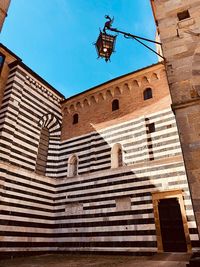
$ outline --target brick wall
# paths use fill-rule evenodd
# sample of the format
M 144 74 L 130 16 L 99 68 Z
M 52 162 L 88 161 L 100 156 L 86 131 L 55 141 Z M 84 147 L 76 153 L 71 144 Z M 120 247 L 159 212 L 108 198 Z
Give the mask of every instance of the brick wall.
M 62 140 L 74 137 L 94 131 L 97 128 L 103 128 L 106 126 L 112 125 L 120 121 L 130 119 L 132 115 L 132 112 L 147 107 L 151 110 L 151 105 L 155 104 L 159 100 L 169 95 L 169 93 L 164 66 L 160 63 L 148 68 L 126 76 L 99 86 L 90 91 L 81 94 L 65 100 L 62 105 L 63 116 L 62 129 Z M 152 88 L 153 94 L 153 98 L 144 101 L 143 96 L 143 91 L 148 87 Z M 119 109 L 112 112 L 112 102 L 115 98 L 119 100 Z M 73 116 L 76 112 L 79 116 L 79 121 L 77 124 L 73 124 Z M 160 109 L 165 108 L 162 106 L 156 108 Z

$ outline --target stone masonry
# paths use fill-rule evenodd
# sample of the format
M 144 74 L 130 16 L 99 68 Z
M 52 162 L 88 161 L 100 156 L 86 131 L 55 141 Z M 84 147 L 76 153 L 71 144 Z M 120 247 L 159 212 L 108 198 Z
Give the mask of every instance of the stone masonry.
M 200 2 L 197 0 L 151 0 L 153 11 L 160 36 L 164 55 L 166 59 L 166 67 L 172 101 L 172 105 L 176 118 L 181 141 L 187 173 L 192 196 L 195 213 L 198 224 L 198 228 L 200 232 L 200 165 L 199 161 L 200 155 L 200 79 L 200 18 Z

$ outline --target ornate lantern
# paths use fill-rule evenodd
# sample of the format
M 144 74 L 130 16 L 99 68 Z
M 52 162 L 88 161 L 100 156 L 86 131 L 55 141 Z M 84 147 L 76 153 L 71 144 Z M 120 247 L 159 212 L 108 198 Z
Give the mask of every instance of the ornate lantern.
M 119 30 L 116 28 L 112 28 L 112 24 L 114 20 L 114 16 L 112 19 L 109 15 L 104 15 L 107 20 L 104 26 L 103 31 L 103 33 L 100 29 L 100 33 L 98 38 L 95 44 L 97 50 L 98 56 L 99 57 L 105 58 L 106 63 L 109 60 L 111 55 L 114 51 L 114 50 L 116 35 L 114 36 L 106 33 L 106 29 L 107 30 L 114 32 L 118 34 L 123 34 L 125 38 L 131 38 L 136 41 L 157 55 L 165 61 L 165 57 L 164 57 L 156 51 L 154 50 L 149 46 L 142 41 L 144 41 L 156 44 L 161 46 L 161 43 L 153 40 L 135 35 Z
M 97 51 L 98 57 L 106 58 L 105 59 L 106 62 L 111 59 L 110 58 L 111 54 L 114 52 L 115 42 L 116 36 L 111 35 L 106 33 L 107 32 L 101 32 L 100 30 L 100 33 L 98 37 L 97 42 L 95 44 Z

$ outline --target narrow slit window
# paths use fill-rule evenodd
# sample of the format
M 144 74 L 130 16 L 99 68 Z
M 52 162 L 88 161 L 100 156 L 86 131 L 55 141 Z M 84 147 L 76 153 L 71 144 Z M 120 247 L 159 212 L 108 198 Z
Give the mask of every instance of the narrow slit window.
M 118 155 L 117 154 L 118 158 L 118 167 L 122 167 L 123 165 L 122 151 L 122 150 L 123 149 L 119 148 L 117 153 Z
M 154 123 L 150 123 L 148 126 L 148 133 L 152 133 L 155 132 L 155 124 Z
M 120 100 L 116 99 L 112 101 L 112 111 L 118 110 L 119 108 L 119 101 Z
M 79 117 L 77 113 L 73 115 L 73 124 L 77 124 L 79 120 Z
M 190 15 L 188 10 L 187 10 L 177 13 L 177 18 L 178 16 L 179 21 L 189 18 L 190 18 Z

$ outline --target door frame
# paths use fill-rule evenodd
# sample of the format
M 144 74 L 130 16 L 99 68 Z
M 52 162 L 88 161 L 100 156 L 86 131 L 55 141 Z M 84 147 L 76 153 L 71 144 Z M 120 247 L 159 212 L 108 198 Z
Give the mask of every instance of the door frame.
M 158 206 L 160 198 L 161 199 L 174 198 L 178 199 L 178 200 L 180 207 L 182 218 L 183 223 L 183 227 L 185 235 L 187 250 L 188 253 L 192 252 L 191 240 L 190 239 L 189 231 L 186 214 L 184 204 L 183 195 L 183 191 L 181 190 L 169 190 L 171 191 L 156 192 L 152 192 L 152 196 L 154 215 L 155 225 L 156 229 L 157 243 L 157 252 L 160 253 L 164 252 L 163 248 L 163 244 L 162 239 L 160 222 Z

